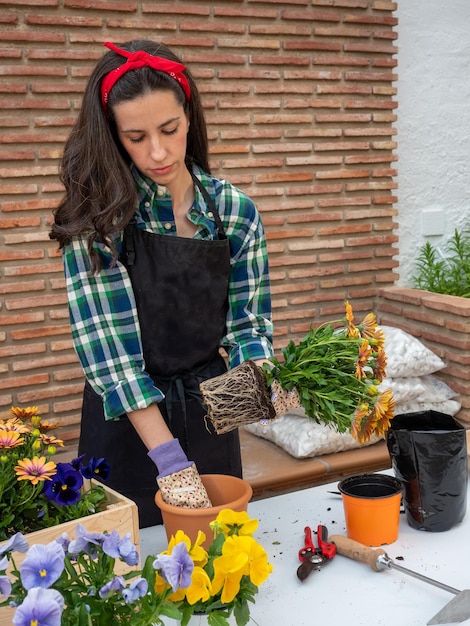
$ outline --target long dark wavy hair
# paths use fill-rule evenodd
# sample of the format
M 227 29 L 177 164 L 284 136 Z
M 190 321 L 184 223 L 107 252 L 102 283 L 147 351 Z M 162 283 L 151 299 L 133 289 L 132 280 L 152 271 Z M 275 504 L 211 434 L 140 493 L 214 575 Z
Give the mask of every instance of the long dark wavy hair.
M 199 93 L 195 82 L 189 70 L 183 70 L 191 89 L 190 102 L 186 100 L 184 93 L 177 81 L 163 72 L 146 67 L 127 72 L 115 83 L 109 95 L 108 106 L 109 118 L 104 111 L 101 100 L 101 84 L 104 77 L 125 62 L 125 58 L 111 50 L 99 60 L 91 75 L 85 91 L 80 112 L 70 135 L 65 144 L 59 176 L 65 187 L 65 194 L 54 213 L 54 221 L 49 237 L 59 242 L 59 248 L 70 242 L 74 236 L 86 235 L 92 270 L 97 273 L 102 267 L 100 259 L 92 247 L 96 239 L 109 246 L 116 262 L 117 254 L 112 235 L 124 228 L 135 212 L 137 198 L 135 182 L 129 168 L 129 158 L 118 139 L 113 112 L 114 105 L 160 90 L 171 91 L 184 109 L 190 123 L 187 138 L 186 163 L 189 169 L 194 162 L 209 174 L 207 129 Z M 177 62 L 182 62 L 165 44 L 144 40 L 135 40 L 119 46 L 131 52 L 142 50 L 154 55 Z

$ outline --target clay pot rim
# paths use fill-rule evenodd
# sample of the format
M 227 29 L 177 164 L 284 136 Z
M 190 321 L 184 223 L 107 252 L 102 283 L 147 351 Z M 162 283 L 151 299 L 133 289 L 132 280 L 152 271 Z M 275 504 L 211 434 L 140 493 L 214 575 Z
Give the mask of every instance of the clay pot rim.
M 181 512 L 182 510 L 191 515 L 191 517 L 207 517 L 209 512 L 214 512 L 214 519 L 220 511 L 231 508 L 234 504 L 236 506 L 245 501 L 251 499 L 253 491 L 251 485 L 245 480 L 234 476 L 222 474 L 202 474 L 201 478 L 203 482 L 208 478 L 210 480 L 222 478 L 226 481 L 239 483 L 244 485 L 245 489 L 243 495 L 231 502 L 207 508 L 197 509 L 183 509 L 167 503 L 163 501 L 160 490 L 157 491 L 155 497 L 155 501 L 158 507 L 163 511 L 170 513 Z

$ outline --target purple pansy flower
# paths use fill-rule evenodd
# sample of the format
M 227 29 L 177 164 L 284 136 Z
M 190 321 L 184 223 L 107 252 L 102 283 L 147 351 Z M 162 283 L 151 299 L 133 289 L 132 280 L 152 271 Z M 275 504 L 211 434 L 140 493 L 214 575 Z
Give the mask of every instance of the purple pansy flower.
M 7 599 L 11 592 L 11 583 L 9 577 L 5 575 L 0 575 L 0 595 L 4 595 Z M 3 557 L 0 561 L 0 571 L 5 571 L 9 563 L 8 557 Z
M 138 599 L 145 596 L 148 590 L 148 583 L 146 579 L 140 577 L 132 581 L 128 588 L 124 589 L 122 593 L 124 599 L 126 603 L 133 603 Z
M 103 543 L 103 551 L 113 558 L 123 559 L 127 565 L 132 566 L 137 565 L 139 561 L 139 554 L 136 547 L 130 539 L 130 533 L 126 533 L 121 540 L 118 532 L 114 530 L 110 533 L 105 535 Z
M 69 545 L 68 550 L 69 554 L 77 554 L 81 552 L 85 552 L 93 557 L 97 551 L 95 547 L 102 544 L 105 537 L 104 533 L 94 532 L 88 532 L 82 524 L 78 523 L 75 530 L 75 535 L 76 539 L 72 540 Z
M 0 557 L 10 552 L 15 551 L 22 553 L 27 552 L 29 545 L 22 533 L 18 532 L 11 537 L 3 546 L 0 546 Z
M 124 590 L 126 585 L 125 580 L 122 576 L 115 576 L 112 580 L 105 584 L 99 591 L 99 596 L 104 599 L 107 595 L 113 591 L 120 591 Z
M 175 545 L 171 555 L 166 555 L 160 554 L 153 563 L 153 567 L 160 570 L 163 578 L 167 583 L 171 585 L 173 592 L 176 592 L 179 587 L 185 588 L 190 586 L 191 582 L 191 576 L 194 569 L 194 563 L 189 555 L 186 544 L 182 542 Z
M 53 589 L 46 589 L 39 587 L 30 590 L 22 604 L 16 610 L 12 621 L 15 626 L 31 626 L 31 624 L 39 624 L 42 626 L 61 626 L 61 616 L 64 606 L 64 602 L 63 598 L 59 592 Z
M 37 587 L 48 588 L 59 578 L 65 567 L 64 563 L 65 555 L 64 551 L 61 545 L 55 541 L 53 541 L 45 545 L 41 544 L 34 544 L 28 551 L 24 560 L 19 569 L 23 586 L 28 590 Z

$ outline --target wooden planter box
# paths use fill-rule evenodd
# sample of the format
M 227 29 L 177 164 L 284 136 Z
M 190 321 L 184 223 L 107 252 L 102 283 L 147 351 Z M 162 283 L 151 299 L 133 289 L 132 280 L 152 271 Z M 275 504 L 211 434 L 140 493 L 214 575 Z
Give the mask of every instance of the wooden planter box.
M 422 290 L 398 287 L 390 287 L 378 291 L 374 309 L 380 324 L 397 327 L 413 335 L 442 359 L 446 364 L 445 368 L 435 374 L 459 394 L 458 399 L 462 407 L 455 417 L 466 429 L 470 427 L 470 299 L 433 293 Z
M 139 534 L 138 511 L 137 506 L 134 502 L 103 484 L 108 499 L 106 509 L 100 512 L 85 517 L 24 535 L 30 546 L 37 543 L 46 544 L 52 541 L 63 533 L 67 533 L 70 538 L 75 538 L 75 526 L 80 522 L 89 532 L 100 532 L 116 530 L 122 536 L 129 532 L 131 541 L 138 546 L 139 540 Z M 0 610 L 0 626 L 11 626 L 14 610 L 3 606 Z M 123 562 L 116 562 L 115 572 L 121 574 L 132 569 Z M 18 567 L 23 560 L 25 555 L 17 552 L 13 556 Z

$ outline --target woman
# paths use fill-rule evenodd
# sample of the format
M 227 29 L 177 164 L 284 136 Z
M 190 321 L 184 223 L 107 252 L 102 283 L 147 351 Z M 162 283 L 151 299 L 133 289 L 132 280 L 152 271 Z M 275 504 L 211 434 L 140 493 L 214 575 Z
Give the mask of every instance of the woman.
M 272 355 L 272 327 L 266 242 L 260 217 L 251 199 L 231 185 L 210 175 L 206 127 L 198 90 L 191 74 L 167 46 L 148 41 L 132 41 L 119 48 L 111 43 L 91 75 L 76 124 L 66 144 L 60 173 L 66 194 L 57 209 L 51 235 L 62 248 L 74 345 L 86 375 L 79 452 L 105 458 L 111 464 L 110 486 L 138 502 L 141 527 L 162 522 L 155 503 L 155 464 L 158 470 L 157 480 L 165 500 L 184 506 L 209 506 L 198 472 L 242 475 L 238 431 L 218 436 L 210 429 L 200 395 L 199 382 L 223 373 L 227 367 L 219 349 L 225 348 L 230 368 L 248 358 L 261 362 Z

